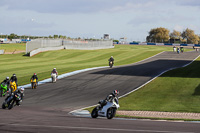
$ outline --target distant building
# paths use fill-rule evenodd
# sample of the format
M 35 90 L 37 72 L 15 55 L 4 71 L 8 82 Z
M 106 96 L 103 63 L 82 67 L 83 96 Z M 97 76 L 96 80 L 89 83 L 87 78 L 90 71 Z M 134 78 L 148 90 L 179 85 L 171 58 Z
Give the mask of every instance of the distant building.
M 103 39 L 107 40 L 111 39 L 110 38 L 109 34 L 104 34 Z
M 179 39 L 169 39 L 169 43 L 181 43 L 181 40 Z
M 120 37 L 119 43 L 122 44 L 127 44 L 130 43 L 126 41 L 127 39 L 127 37 L 122 37 L 121 39 Z

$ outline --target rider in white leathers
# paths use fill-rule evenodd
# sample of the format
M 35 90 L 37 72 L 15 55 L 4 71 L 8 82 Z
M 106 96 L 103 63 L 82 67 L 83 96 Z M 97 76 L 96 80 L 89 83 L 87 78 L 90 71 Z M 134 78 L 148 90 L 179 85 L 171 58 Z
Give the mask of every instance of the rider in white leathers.
M 102 107 L 106 105 L 108 101 L 111 102 L 112 102 L 113 99 L 117 98 L 118 100 L 117 94 L 118 96 L 119 92 L 118 90 L 115 90 L 107 96 L 105 100 L 103 100 L 99 101 L 100 107 L 100 108 L 104 108 Z

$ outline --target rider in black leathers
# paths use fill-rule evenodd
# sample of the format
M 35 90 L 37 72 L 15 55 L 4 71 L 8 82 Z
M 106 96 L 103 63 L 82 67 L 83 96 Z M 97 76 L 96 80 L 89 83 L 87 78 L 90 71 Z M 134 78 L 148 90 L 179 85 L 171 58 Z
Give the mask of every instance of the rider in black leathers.
M 10 79 L 10 81 L 15 81 L 16 85 L 18 86 L 17 80 L 18 82 L 16 75 L 17 74 L 13 74 L 13 75 Z
M 114 59 L 112 55 L 108 60 L 110 62 L 111 60 L 114 65 Z
M 11 99 L 13 95 L 15 98 L 15 95 L 19 95 L 20 96 L 20 100 L 16 100 L 16 105 L 18 105 L 19 106 L 22 101 L 24 97 L 24 90 L 26 90 L 22 87 L 18 89 L 14 92 L 9 94 L 8 95 L 5 100 L 7 102 L 11 100 L 12 99 L 8 100 L 10 97 Z
M 24 90 L 25 90 L 22 86 L 16 93 L 20 94 L 20 99 L 22 100 L 17 100 L 16 102 L 16 106 L 17 104 L 19 106 L 22 101 L 24 97 Z
M 36 83 L 38 84 L 38 78 L 36 73 L 34 73 L 30 80 L 32 80 L 36 79 Z

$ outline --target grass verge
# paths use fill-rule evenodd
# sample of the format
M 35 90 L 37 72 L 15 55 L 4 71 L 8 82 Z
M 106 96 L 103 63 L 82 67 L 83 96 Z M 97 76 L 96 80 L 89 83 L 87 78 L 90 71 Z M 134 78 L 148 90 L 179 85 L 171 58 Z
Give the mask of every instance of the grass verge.
M 200 58 L 198 58 L 198 59 L 188 66 L 183 68 L 179 68 L 174 70 L 168 71 L 145 86 L 134 92 L 124 97 L 119 100 L 120 104 L 120 110 L 127 110 L 132 111 L 130 110 L 143 111 L 148 111 L 181 112 L 187 112 L 200 113 L 200 79 L 199 81 L 200 75 Z
M 13 44 L 0 44 L 0 49 L 4 49 L 5 52 L 9 52 L 18 51 L 25 51 L 26 49 L 26 43 L 13 43 L 15 44 L 11 43 Z

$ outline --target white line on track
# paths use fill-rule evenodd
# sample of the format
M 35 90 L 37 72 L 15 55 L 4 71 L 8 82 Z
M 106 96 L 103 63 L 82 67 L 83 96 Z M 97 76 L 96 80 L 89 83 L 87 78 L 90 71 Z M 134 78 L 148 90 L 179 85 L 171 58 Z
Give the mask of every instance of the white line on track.
M 37 127 L 40 128 L 38 127 L 43 128 L 52 128 L 67 129 L 75 129 L 94 130 L 110 131 L 130 132 L 144 132 L 148 133 L 146 132 L 151 133 L 195 133 L 193 132 L 187 132 L 171 131 L 167 131 L 151 130 L 144 130 L 128 129 L 124 129 L 110 128 L 106 128 L 90 127 L 83 127 L 67 126 L 63 126 L 47 125 L 34 125 L 18 124 L 6 124 L 10 126 L 25 127 L 35 127 L 33 128 Z M 1 124 L 3 123 L 0 123 L 1 126 L 5 126 L 5 123 Z

